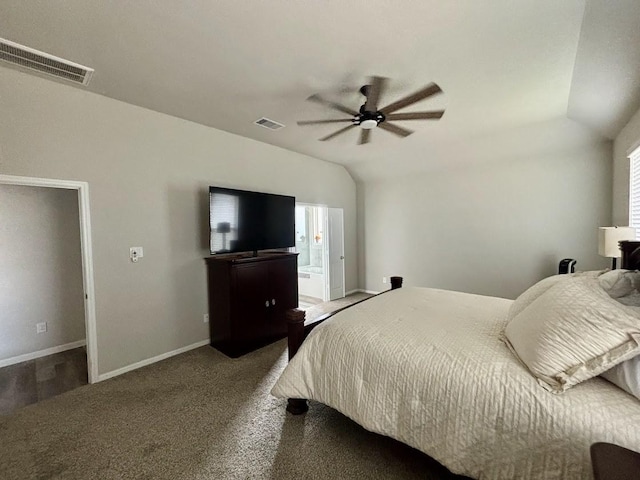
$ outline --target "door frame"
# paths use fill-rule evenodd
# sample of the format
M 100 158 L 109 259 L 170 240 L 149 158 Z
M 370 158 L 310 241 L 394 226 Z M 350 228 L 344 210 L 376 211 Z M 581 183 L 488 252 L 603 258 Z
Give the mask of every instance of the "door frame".
M 6 175 L 0 174 L 0 184 L 77 190 L 78 196 L 80 237 L 83 279 L 86 340 L 88 380 L 90 384 L 98 381 L 96 314 L 95 305 L 95 291 L 91 231 L 89 193 L 89 186 L 87 182 Z
M 331 296 L 331 258 L 330 237 L 332 233 L 330 230 L 330 222 L 329 218 L 331 214 L 329 210 L 340 210 L 341 230 L 341 235 L 340 239 L 341 247 L 341 265 L 342 287 L 342 296 L 337 298 L 337 299 L 346 297 L 346 271 L 344 257 L 345 252 L 344 241 L 344 209 L 341 207 L 327 207 L 325 217 L 327 236 L 327 253 L 326 257 L 328 278 L 326 283 L 327 293 L 329 301 L 332 301 Z
M 323 302 L 329 301 L 330 294 L 329 277 L 329 247 L 325 237 L 322 245 L 323 267 Z M 305 202 L 300 202 L 296 201 L 295 206 L 320 208 L 323 212 L 323 230 L 327 235 L 328 231 L 328 206 L 325 204 L 317 204 Z

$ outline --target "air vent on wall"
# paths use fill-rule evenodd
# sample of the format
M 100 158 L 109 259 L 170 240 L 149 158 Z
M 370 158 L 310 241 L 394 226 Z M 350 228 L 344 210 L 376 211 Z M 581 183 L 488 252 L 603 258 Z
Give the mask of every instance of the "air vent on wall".
M 4 39 L 0 38 L 0 60 L 22 67 L 67 80 L 78 84 L 87 85 L 94 71 L 93 69 L 60 58 Z
M 269 129 L 272 130 L 278 130 L 286 126 L 282 124 L 269 119 L 264 117 L 263 117 L 253 123 Z

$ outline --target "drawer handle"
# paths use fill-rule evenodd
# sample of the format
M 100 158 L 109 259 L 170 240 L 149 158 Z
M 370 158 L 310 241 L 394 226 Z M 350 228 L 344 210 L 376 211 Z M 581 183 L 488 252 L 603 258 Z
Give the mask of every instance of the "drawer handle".
M 275 305 L 276 301 L 275 303 L 275 299 L 272 299 L 271 304 L 272 306 Z

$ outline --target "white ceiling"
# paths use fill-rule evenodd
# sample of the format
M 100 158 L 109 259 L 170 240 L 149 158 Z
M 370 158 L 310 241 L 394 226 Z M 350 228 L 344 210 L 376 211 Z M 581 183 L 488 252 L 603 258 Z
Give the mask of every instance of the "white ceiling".
M 72 0 L 3 0 L 0 6 L 0 36 L 96 69 L 89 91 L 345 165 L 356 178 L 367 180 L 410 171 L 435 168 L 455 162 L 460 145 L 487 145 L 531 125 L 535 128 L 548 122 L 565 123 L 572 85 L 586 98 L 592 93 L 588 79 L 600 65 L 589 56 L 595 42 L 587 25 L 602 38 L 617 27 L 614 20 L 597 29 L 611 2 L 589 2 L 581 37 L 585 0 L 394 0 L 267 0 L 192 0 L 188 2 Z M 326 143 L 316 140 L 338 128 L 330 125 L 300 127 L 294 122 L 305 119 L 340 118 L 340 114 L 304 100 L 314 92 L 357 109 L 364 99 L 357 91 L 372 74 L 390 77 L 389 90 L 380 103 L 387 104 L 433 81 L 440 85 L 445 94 L 424 101 L 403 111 L 447 109 L 441 121 L 399 122 L 417 132 L 403 140 L 380 129 L 372 132 L 372 143 L 358 147 L 356 130 Z M 585 113 L 574 109 L 573 119 L 597 117 L 585 124 L 611 135 L 628 112 L 598 115 L 598 103 Z M 627 109 L 640 78 L 637 64 L 623 72 L 625 93 L 612 92 Z M 252 124 L 263 115 L 288 127 L 274 132 Z M 638 0 L 619 0 L 618 19 L 635 8 Z M 617 77 L 611 63 L 629 60 L 623 54 L 606 64 L 611 77 Z M 586 78 L 574 79 L 574 67 Z M 572 96 L 572 104 L 588 104 Z

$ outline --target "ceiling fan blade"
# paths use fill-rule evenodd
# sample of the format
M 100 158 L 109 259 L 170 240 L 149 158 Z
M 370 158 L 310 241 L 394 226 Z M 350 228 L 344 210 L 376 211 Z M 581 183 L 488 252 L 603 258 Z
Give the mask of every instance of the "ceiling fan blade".
M 335 110 L 337 110 L 350 115 L 355 116 L 359 113 L 347 107 L 334 102 L 329 101 L 323 98 L 318 95 L 313 95 L 306 100 L 327 106 Z
M 424 99 L 436 94 L 441 93 L 442 91 L 439 86 L 434 83 L 432 83 L 416 92 L 385 107 L 379 111 L 386 115 Z
M 351 129 L 356 127 L 356 125 L 350 125 L 348 126 L 343 128 L 329 135 L 319 139 L 321 141 L 326 141 L 331 139 Z
M 370 79 L 370 84 L 367 88 L 367 99 L 365 105 L 365 110 L 369 112 L 376 112 L 381 95 L 386 86 L 387 78 L 375 76 Z
M 389 123 L 385 122 L 381 122 L 377 127 L 387 131 L 388 131 L 402 137 L 405 137 L 415 132 L 405 129 L 396 125 Z
M 369 143 L 371 130 L 369 129 L 361 129 L 361 131 L 358 143 L 360 145 L 364 144 Z
M 399 120 L 412 120 L 435 119 L 440 119 L 443 115 L 445 111 L 431 111 L 429 112 L 421 112 L 401 113 L 397 113 L 386 116 L 386 120 L 396 121 Z
M 320 120 L 298 121 L 297 124 L 301 126 L 308 125 L 323 124 L 336 123 L 349 122 L 353 122 L 353 119 L 349 118 L 350 119 L 338 119 Z

